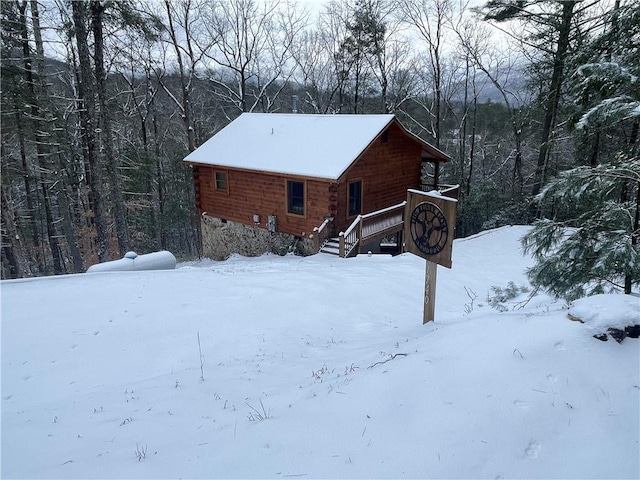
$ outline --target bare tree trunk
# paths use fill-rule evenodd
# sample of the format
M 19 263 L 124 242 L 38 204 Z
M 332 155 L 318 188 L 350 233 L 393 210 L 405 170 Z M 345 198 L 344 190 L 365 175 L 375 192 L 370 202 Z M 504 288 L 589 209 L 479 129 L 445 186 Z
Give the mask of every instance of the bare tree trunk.
M 159 138 L 158 123 L 156 115 L 155 106 L 152 99 L 148 104 L 149 114 L 151 117 L 154 141 L 154 154 L 156 166 L 156 182 L 154 196 L 157 201 L 154 206 L 154 214 L 156 226 L 156 238 L 161 248 L 166 250 L 167 246 L 167 241 L 163 224 L 165 200 L 164 173 L 162 167 L 162 159 Z
M 35 219 L 36 211 L 35 205 L 39 203 L 37 197 L 37 191 L 34 185 L 34 180 L 37 182 L 36 176 L 28 161 L 26 151 L 24 126 L 22 120 L 22 114 L 18 106 L 18 101 L 14 99 L 15 102 L 13 106 L 15 117 L 20 154 L 23 185 L 25 193 L 26 209 L 28 213 L 28 221 L 25 222 L 27 227 L 31 245 L 31 254 L 32 260 L 41 274 L 45 274 L 44 260 L 41 251 L 41 246 L 42 240 L 39 234 Z
M 474 171 L 474 163 L 475 149 L 476 139 L 477 117 L 477 104 L 478 94 L 476 90 L 475 79 L 473 83 L 474 84 L 473 111 L 472 124 L 471 139 L 469 153 L 469 170 L 467 179 L 466 194 L 468 198 L 471 192 L 472 178 Z
M 192 123 L 191 100 L 190 96 L 191 88 L 191 80 L 194 73 L 191 69 L 188 73 L 184 64 L 182 47 L 178 39 L 173 17 L 174 11 L 169 0 L 165 0 L 165 5 L 167 13 L 169 25 L 169 33 L 173 47 L 175 51 L 178 64 L 182 100 L 181 109 L 181 115 L 186 132 L 188 152 L 193 152 L 197 146 L 195 139 L 195 130 Z M 189 6 L 189 1 L 184 7 L 185 18 L 184 23 L 188 26 Z M 189 51 L 191 51 L 191 39 L 187 29 L 186 40 L 189 47 Z M 243 105 L 243 111 L 245 111 L 245 105 Z M 191 59 L 193 64 L 193 56 Z
M 38 98 L 33 71 L 33 61 L 30 50 L 26 16 L 27 3 L 24 2 L 18 6 L 20 14 L 20 24 L 22 32 L 22 44 L 25 81 L 28 88 L 30 100 L 30 114 L 33 124 L 38 165 L 40 172 L 40 186 L 42 195 L 48 241 L 53 263 L 53 274 L 60 274 L 65 273 L 64 264 L 53 217 L 52 201 L 48 179 L 48 162 L 50 155 L 46 140 L 49 135 L 47 131 L 48 126 L 42 117 L 43 113 L 39 106 L 40 99 Z
M 464 186 L 464 176 L 466 156 L 467 128 L 467 122 L 469 103 L 469 80 L 470 68 L 469 59 L 467 56 L 465 64 L 464 91 L 463 97 L 462 116 L 459 126 L 458 157 L 459 155 L 460 170 L 458 178 L 458 183 L 462 186 Z M 462 188 L 463 195 L 468 195 L 467 189 Z
M 2 234 L 2 257 L 8 264 L 8 278 L 19 278 L 27 276 L 29 272 L 27 261 L 24 254 L 24 247 L 14 221 L 14 211 L 12 202 L 4 185 L 0 185 L 1 190 Z M 3 273 L 5 268 L 3 264 Z
M 94 44 L 94 55 L 95 75 L 98 98 L 99 112 L 98 122 L 103 139 L 100 147 L 104 152 L 103 164 L 105 165 L 111 189 L 111 198 L 116 226 L 116 233 L 120 256 L 124 255 L 130 248 L 130 240 L 126 217 L 125 203 L 121 187 L 121 180 L 118 173 L 116 154 L 114 154 L 111 122 L 106 91 L 106 73 L 104 67 L 104 48 L 103 23 L 104 7 L 100 1 L 94 0 L 90 4 Z
M 91 71 L 90 56 L 87 34 L 85 4 L 79 1 L 72 1 L 72 5 L 74 26 L 78 52 L 79 66 L 78 99 L 78 107 L 81 125 L 81 132 L 85 162 L 88 167 L 87 176 L 89 188 L 89 197 L 93 210 L 93 221 L 96 228 L 99 260 L 102 262 L 111 260 L 105 203 L 102 188 L 102 167 L 95 137 L 95 90 Z

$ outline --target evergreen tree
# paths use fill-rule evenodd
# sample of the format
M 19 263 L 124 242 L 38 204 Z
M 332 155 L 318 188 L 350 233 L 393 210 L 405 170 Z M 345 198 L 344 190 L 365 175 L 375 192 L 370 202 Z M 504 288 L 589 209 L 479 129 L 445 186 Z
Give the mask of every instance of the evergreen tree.
M 640 117 L 640 61 L 638 54 L 640 47 L 640 5 L 622 6 L 617 2 L 607 17 L 607 29 L 587 43 L 583 52 L 586 63 L 579 67 L 572 78 L 576 102 L 582 111 L 576 122 L 576 142 L 587 145 L 585 165 L 562 173 L 548 184 L 537 198 L 543 210 L 550 212 L 551 218 L 540 220 L 523 239 L 524 250 L 533 255 L 537 263 L 529 272 L 532 283 L 569 300 L 614 289 L 620 289 L 629 294 L 640 281 L 640 248 L 638 241 L 640 230 L 640 148 L 638 140 Z
M 554 219 L 540 219 L 522 241 L 525 252 L 533 256 L 537 264 L 528 271 L 531 283 L 547 290 L 555 296 L 571 300 L 587 295 L 607 292 L 618 289 L 631 293 L 632 285 L 640 283 L 640 249 L 638 245 L 640 200 L 639 194 L 640 176 L 640 161 L 621 154 L 615 162 L 594 167 L 584 166 L 563 172 L 549 183 L 538 196 L 539 201 L 560 206 Z M 630 194 L 627 201 L 620 201 L 620 191 L 626 187 Z

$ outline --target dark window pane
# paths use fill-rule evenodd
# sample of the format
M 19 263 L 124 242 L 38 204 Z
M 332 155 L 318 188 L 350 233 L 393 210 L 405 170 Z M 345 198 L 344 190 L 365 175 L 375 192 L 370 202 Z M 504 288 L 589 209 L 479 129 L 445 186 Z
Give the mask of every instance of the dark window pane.
M 220 172 L 216 171 L 215 174 L 215 188 L 218 190 L 224 190 L 226 191 L 228 189 L 227 174 L 226 172 Z
M 361 213 L 362 182 L 360 181 L 349 183 L 349 216 L 357 215 Z
M 296 214 L 304 215 L 304 183 L 295 181 L 287 181 L 288 196 L 288 212 Z

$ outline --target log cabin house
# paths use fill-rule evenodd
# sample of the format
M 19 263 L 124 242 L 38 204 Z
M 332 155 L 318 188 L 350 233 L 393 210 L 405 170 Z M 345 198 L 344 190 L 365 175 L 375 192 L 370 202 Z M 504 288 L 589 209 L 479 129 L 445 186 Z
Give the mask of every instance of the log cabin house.
M 438 188 L 439 164 L 451 160 L 446 154 L 406 130 L 393 115 L 331 115 L 244 113 L 183 159 L 185 163 L 193 167 L 196 201 L 201 217 L 204 255 L 213 258 L 225 258 L 231 254 L 258 255 L 268 251 L 282 253 L 293 248 L 304 254 L 335 250 L 344 256 L 357 251 L 365 244 L 399 232 L 402 224 L 402 204 L 409 188 Z M 421 183 L 424 162 L 431 164 L 432 179 L 427 186 Z M 339 239 L 330 242 L 342 232 L 342 248 Z M 356 234 L 344 235 L 350 227 Z

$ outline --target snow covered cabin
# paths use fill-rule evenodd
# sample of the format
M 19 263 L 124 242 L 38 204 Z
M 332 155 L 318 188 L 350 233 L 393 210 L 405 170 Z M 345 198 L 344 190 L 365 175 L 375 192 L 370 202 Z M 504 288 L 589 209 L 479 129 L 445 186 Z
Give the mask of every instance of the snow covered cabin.
M 202 220 L 203 253 L 212 258 L 224 258 L 232 253 L 256 255 L 269 251 L 281 253 L 294 247 L 303 254 L 316 253 L 326 240 L 344 231 L 361 215 L 380 210 L 404 202 L 408 188 L 421 188 L 422 163 L 432 163 L 434 175 L 428 188 L 438 187 L 439 163 L 451 160 L 446 154 L 406 130 L 393 115 L 331 115 L 243 113 L 184 159 L 194 170 L 196 201 Z

